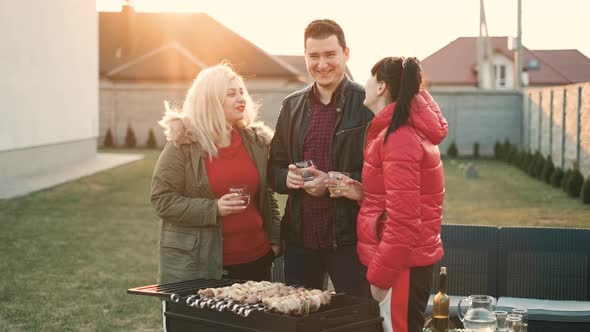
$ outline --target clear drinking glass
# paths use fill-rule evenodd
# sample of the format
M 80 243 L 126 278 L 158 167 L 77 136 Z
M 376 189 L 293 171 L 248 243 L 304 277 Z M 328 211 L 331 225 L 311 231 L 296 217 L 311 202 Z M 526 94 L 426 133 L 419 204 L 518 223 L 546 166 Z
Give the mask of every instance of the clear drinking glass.
M 509 332 L 521 332 L 522 322 L 522 317 L 521 315 L 513 314 L 509 314 L 506 318 L 507 327 Z
M 528 310 L 523 308 L 513 308 L 512 310 L 512 314 L 516 314 L 521 315 L 522 319 L 522 321 L 521 332 L 527 332 L 528 328 Z
M 328 189 L 332 195 L 337 197 L 344 196 L 348 190 L 349 186 L 346 182 L 346 178 L 350 178 L 350 173 L 344 172 L 330 171 L 328 174 L 329 181 L 328 179 L 327 184 Z
M 495 314 L 497 321 L 497 331 L 502 332 L 506 332 L 508 329 L 506 320 L 508 313 L 505 311 L 493 311 L 494 315 Z
M 233 185 L 228 188 L 229 193 L 232 193 L 239 194 L 239 198 L 244 201 L 244 206 L 248 206 L 250 199 L 250 194 L 246 185 Z
M 312 160 L 303 160 L 305 161 L 300 161 L 295 163 L 295 166 L 300 169 L 312 167 L 314 166 L 314 164 Z M 303 182 L 311 181 L 314 179 L 313 175 L 310 173 L 302 170 L 301 175 L 305 181 Z

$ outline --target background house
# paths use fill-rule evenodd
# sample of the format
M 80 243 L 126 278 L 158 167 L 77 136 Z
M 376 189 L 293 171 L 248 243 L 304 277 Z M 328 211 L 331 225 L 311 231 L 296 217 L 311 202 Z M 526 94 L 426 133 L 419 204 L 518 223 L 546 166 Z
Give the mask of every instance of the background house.
M 139 147 L 145 145 L 150 128 L 154 131 L 158 144 L 163 145 L 165 141 L 161 128 L 157 124 L 164 111 L 163 100 L 181 105 L 188 87 L 201 69 L 228 60 L 245 79 L 247 86 L 254 99 L 261 102 L 261 119 L 270 126 L 274 126 L 283 98 L 290 93 L 307 85 L 309 81 L 302 56 L 272 56 L 206 14 L 200 13 L 135 13 L 127 7 L 128 12 L 99 12 L 100 59 L 100 108 L 99 145 L 103 145 L 105 133 L 111 129 L 116 146 L 123 144 L 127 127 L 133 127 Z
M 427 86 L 432 90 L 478 90 L 477 55 L 477 37 L 460 37 L 450 43 L 426 58 L 422 62 Z M 533 50 L 523 47 L 523 64 L 525 72 L 524 79 L 525 85 L 537 87 L 543 86 L 571 84 L 590 81 L 590 59 L 577 50 Z M 514 82 L 514 52 L 511 44 L 513 39 L 507 37 L 490 37 L 491 46 L 493 50 L 492 61 L 495 71 L 495 89 L 508 90 L 515 89 Z

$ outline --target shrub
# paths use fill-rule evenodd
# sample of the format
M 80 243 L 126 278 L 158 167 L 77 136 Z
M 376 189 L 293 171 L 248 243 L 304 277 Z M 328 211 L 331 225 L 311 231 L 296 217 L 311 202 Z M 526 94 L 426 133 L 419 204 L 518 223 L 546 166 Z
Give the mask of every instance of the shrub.
M 539 162 L 541 162 L 540 159 L 542 157 L 539 152 L 537 152 L 533 155 L 531 155 L 531 159 L 526 170 L 528 174 L 532 177 L 537 177 L 537 171 Z
M 457 158 L 458 156 L 458 150 L 456 145 L 455 142 L 452 142 L 447 151 L 447 156 L 451 157 L 452 158 Z
M 561 180 L 560 186 L 563 191 L 566 191 L 566 185 L 569 180 L 570 177 L 573 172 L 573 170 L 571 169 L 567 169 L 569 170 L 565 171 L 564 175 L 562 178 L 562 182 Z
M 510 164 L 517 165 L 519 156 L 519 152 L 517 147 L 515 145 L 511 145 L 509 152 L 508 161 Z
M 473 148 L 473 156 L 474 158 L 478 158 L 480 157 L 480 153 L 479 152 L 480 146 L 478 142 L 475 142 Z
M 109 148 L 114 147 L 114 141 L 112 133 L 110 128 L 109 128 L 106 133 L 104 138 L 103 145 L 105 147 Z
M 583 176 L 580 172 L 578 168 L 577 167 L 572 171 L 571 175 L 566 184 L 566 191 L 570 197 L 579 197 L 584 180 Z
M 552 174 L 550 182 L 553 187 L 558 188 L 560 187 L 562 179 L 563 179 L 564 175 L 564 174 L 561 168 L 557 167 Z
M 582 203 L 586 204 L 590 204 L 590 175 L 585 181 L 582 187 L 580 195 L 581 197 Z
M 521 168 L 524 161 L 524 152 L 522 151 L 517 151 L 516 159 L 514 164 L 515 164 L 516 167 Z
M 502 146 L 500 142 L 498 141 L 497 140 L 494 146 L 494 158 L 499 160 L 502 159 Z
M 147 148 L 156 148 L 157 146 L 157 144 L 155 136 L 153 129 L 150 128 L 148 133 L 148 137 L 146 145 Z
M 501 153 L 502 159 L 503 160 L 507 162 L 509 162 L 511 148 L 512 146 L 508 140 L 506 140 L 502 145 Z
M 521 169 L 525 172 L 527 172 L 529 163 L 531 162 L 531 156 L 529 152 L 528 151 L 524 151 L 523 154 L 522 162 L 520 166 Z
M 137 142 L 135 134 L 131 126 L 132 125 L 128 125 L 125 138 L 125 147 L 130 148 L 134 148 L 137 146 Z
M 553 183 L 552 182 L 552 176 L 555 169 L 551 156 L 548 156 L 543 167 L 543 169 L 541 175 L 541 180 L 549 184 Z
M 540 152 L 535 153 L 535 159 L 536 159 L 533 172 L 534 177 L 542 180 L 542 175 L 546 160 Z

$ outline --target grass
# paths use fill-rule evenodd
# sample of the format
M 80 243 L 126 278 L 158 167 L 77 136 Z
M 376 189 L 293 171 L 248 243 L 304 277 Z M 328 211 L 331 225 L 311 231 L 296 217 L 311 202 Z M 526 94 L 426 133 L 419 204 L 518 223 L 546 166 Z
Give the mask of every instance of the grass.
M 149 191 L 150 179 L 157 153 L 148 151 L 147 159 L 21 198 L 0 201 L 0 268 L 2 275 L 0 282 L 0 331 L 160 331 L 159 302 L 152 298 L 126 295 L 126 288 L 155 283 L 157 268 L 157 244 L 158 222 L 149 205 Z
M 149 203 L 149 186 L 154 165 L 158 155 L 156 151 L 144 150 L 146 159 L 27 196 L 0 202 L 0 331 L 161 331 L 160 304 L 156 299 L 126 294 L 126 288 L 151 284 L 156 281 L 158 222 Z M 481 178 L 470 181 L 463 177 L 458 162 L 445 161 L 447 191 L 444 214 L 446 223 L 580 227 L 590 227 L 590 207 L 568 197 L 562 192 L 529 177 L 516 168 L 491 160 L 477 160 Z
M 443 215 L 445 223 L 460 224 L 478 224 L 504 226 L 574 227 L 590 228 L 590 205 L 583 205 L 579 199 L 573 199 L 560 189 L 553 188 L 549 185 L 527 175 L 518 168 L 499 161 L 486 159 L 476 160 L 445 160 L 445 183 L 446 191 Z M 476 179 L 468 179 L 463 176 L 462 166 L 469 162 L 474 163 L 479 171 L 480 177 Z

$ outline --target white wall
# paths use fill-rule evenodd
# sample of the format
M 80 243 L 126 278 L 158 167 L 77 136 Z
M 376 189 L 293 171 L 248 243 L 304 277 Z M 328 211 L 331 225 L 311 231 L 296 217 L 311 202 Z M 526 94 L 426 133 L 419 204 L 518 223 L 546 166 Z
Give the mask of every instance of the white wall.
M 496 65 L 498 67 L 498 71 L 496 74 L 496 88 L 498 89 L 509 90 L 514 89 L 514 65 L 513 61 L 502 54 L 496 53 L 493 57 L 493 65 Z M 506 69 L 505 84 L 503 87 L 499 85 L 500 77 L 500 66 L 505 66 Z
M 98 29 L 97 14 L 94 1 L 68 0 L 41 1 L 37 0 L 0 0 L 0 71 L 1 75 L 0 86 L 2 93 L 0 100 L 0 152 L 96 138 L 98 134 Z

